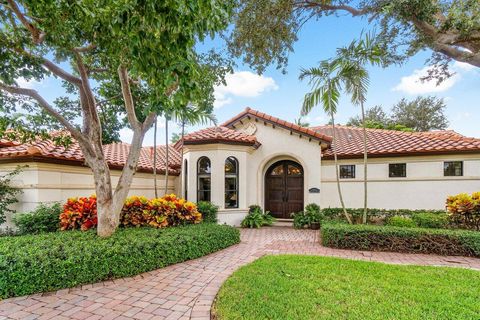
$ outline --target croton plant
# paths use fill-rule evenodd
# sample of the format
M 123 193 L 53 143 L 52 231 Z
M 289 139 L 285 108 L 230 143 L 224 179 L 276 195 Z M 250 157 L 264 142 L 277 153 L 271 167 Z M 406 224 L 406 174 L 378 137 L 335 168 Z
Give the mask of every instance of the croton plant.
M 120 223 L 123 226 L 133 226 L 137 227 L 149 225 L 158 228 L 187 224 L 195 224 L 202 221 L 202 216 L 195 204 L 178 197 L 174 194 L 170 194 L 160 198 L 149 199 L 142 196 L 133 196 L 126 199 L 124 206 L 121 212 Z M 62 230 L 69 230 L 76 229 L 87 230 L 97 225 L 96 196 L 88 197 L 70 198 L 64 206 L 64 209 L 60 216 Z
M 450 219 L 452 219 L 455 224 L 460 225 L 467 228 L 473 229 L 480 230 L 480 192 L 476 192 L 471 195 L 464 193 L 448 197 L 446 202 L 446 206 L 449 213 Z

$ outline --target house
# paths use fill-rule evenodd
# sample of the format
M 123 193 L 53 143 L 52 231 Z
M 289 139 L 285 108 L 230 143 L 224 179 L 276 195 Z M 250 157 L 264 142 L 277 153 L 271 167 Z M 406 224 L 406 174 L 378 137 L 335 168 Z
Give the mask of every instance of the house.
M 241 222 L 251 204 L 258 204 L 279 218 L 290 218 L 291 213 L 299 211 L 308 203 L 316 203 L 323 207 L 339 207 L 333 150 L 332 126 L 322 126 L 306 128 L 248 108 L 241 113 L 217 127 L 206 128 L 186 135 L 182 141 L 168 147 L 171 155 L 170 167 L 165 166 L 165 146 L 157 148 L 160 195 L 165 187 L 164 172 L 169 169 L 168 192 L 176 192 L 191 201 L 211 201 L 220 207 L 219 220 L 236 226 Z M 443 209 L 447 195 L 480 190 L 480 139 L 469 138 L 452 131 L 440 131 L 415 133 L 377 129 L 367 129 L 369 156 L 368 165 L 369 207 L 392 209 Z M 28 164 L 16 183 L 24 190 L 18 209 L 29 210 L 41 202 L 62 201 L 71 196 L 88 195 L 94 192 L 92 176 L 84 164 L 82 155 L 77 145 L 65 149 L 45 140 L 26 145 L 2 141 L 0 145 L 0 171 L 11 170 L 16 164 Z M 363 131 L 356 127 L 338 126 L 336 132 L 340 180 L 346 207 L 363 207 Z M 144 146 L 130 194 L 153 196 L 153 148 Z M 115 179 L 124 163 L 128 152 L 128 143 L 105 145 L 105 153 Z

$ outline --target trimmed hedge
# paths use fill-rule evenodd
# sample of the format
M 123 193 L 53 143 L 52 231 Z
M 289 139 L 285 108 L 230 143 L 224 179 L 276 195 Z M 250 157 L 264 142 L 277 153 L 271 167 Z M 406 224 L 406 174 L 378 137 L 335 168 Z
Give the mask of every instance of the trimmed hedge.
M 398 216 L 411 217 L 419 213 L 445 214 L 445 210 L 419 210 L 399 209 L 395 209 L 391 210 L 387 209 L 382 209 L 368 208 L 368 215 L 369 219 L 376 218 L 383 218 L 388 219 L 389 217 Z M 324 217 L 331 219 L 344 219 L 343 211 L 342 208 L 324 208 L 321 210 Z M 347 208 L 347 212 L 351 214 L 355 220 L 360 219 L 363 214 L 363 208 Z
M 397 216 L 393 216 L 386 220 L 386 225 L 390 226 L 399 227 L 406 227 L 413 228 L 418 226 L 416 224 L 411 218 L 407 217 Z
M 447 214 L 446 213 L 438 214 L 430 213 L 426 212 L 422 212 L 413 215 L 412 218 L 418 227 L 425 228 L 447 228 L 449 225 L 449 218 Z
M 240 242 L 239 230 L 225 225 L 201 224 L 162 229 L 146 228 L 133 228 L 119 229 L 111 237 L 103 239 L 96 236 L 94 231 L 74 231 L 0 238 L 0 298 L 4 298 L 60 289 L 117 278 L 131 276 L 206 255 Z
M 328 223 L 322 226 L 321 237 L 323 246 L 346 249 L 377 251 L 386 251 L 416 253 L 431 253 L 443 255 L 455 255 L 480 257 L 480 232 L 460 230 L 433 229 L 411 228 L 383 226 L 362 225 L 333 224 Z

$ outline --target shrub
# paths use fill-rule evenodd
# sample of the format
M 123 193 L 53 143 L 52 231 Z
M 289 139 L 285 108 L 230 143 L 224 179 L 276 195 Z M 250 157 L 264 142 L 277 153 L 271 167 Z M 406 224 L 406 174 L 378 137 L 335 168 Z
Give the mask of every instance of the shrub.
M 17 188 L 11 186 L 11 180 L 17 175 L 21 172 L 22 167 L 19 166 L 14 170 L 1 176 L 0 177 L 0 225 L 6 222 L 6 215 L 9 213 L 14 213 L 15 211 L 9 207 L 18 202 L 17 196 L 21 193 L 21 190 Z
M 392 217 L 391 217 L 387 220 L 386 225 L 390 226 L 401 227 L 414 227 L 418 226 L 416 224 L 412 218 L 399 216 L 394 216 Z
M 275 219 L 270 215 L 268 211 L 264 213 L 260 206 L 256 205 L 252 205 L 249 207 L 249 211 L 247 215 L 244 219 L 241 224 L 242 227 L 247 228 L 259 228 L 262 226 L 267 226 L 272 225 L 275 221 Z
M 132 226 L 137 227 L 144 226 L 148 224 L 148 220 L 145 211 L 150 210 L 148 205 L 149 201 L 146 197 L 140 196 L 133 196 L 128 198 L 127 198 L 121 212 L 120 219 L 121 225 L 126 226 Z
M 412 215 L 412 218 L 415 223 L 418 227 L 425 228 L 447 228 L 448 224 L 448 215 L 444 213 L 440 214 L 435 214 L 427 212 L 419 212 L 421 213 L 416 213 Z
M 198 210 L 202 215 L 203 222 L 208 223 L 216 223 L 218 222 L 217 215 L 219 207 L 210 202 L 206 201 L 201 201 L 197 203 L 197 206 Z
M 452 255 L 473 256 L 480 257 L 480 232 L 461 230 L 429 229 L 417 228 L 406 228 L 383 226 L 362 225 L 332 224 L 328 223 L 323 225 L 321 235 L 323 245 L 330 247 L 346 249 L 380 251 L 387 251 L 417 253 L 431 253 L 445 255 Z
M 41 204 L 34 210 L 30 212 L 15 215 L 13 220 L 18 229 L 18 234 L 35 234 L 47 232 L 54 232 L 59 230 L 59 217 L 62 211 L 60 203 L 49 204 Z
M 426 212 L 434 214 L 443 214 L 446 212 L 443 210 L 420 210 L 398 209 L 382 209 L 368 208 L 368 216 L 369 222 L 373 222 L 384 219 L 386 220 L 393 216 L 398 216 L 411 217 L 417 213 Z M 343 220 L 345 219 L 342 208 L 323 208 L 321 211 L 323 216 L 327 219 L 332 220 Z M 347 208 L 347 210 L 352 216 L 355 221 L 361 221 L 363 213 L 364 208 Z
M 87 232 L 74 231 L 0 238 L 0 299 L 78 286 L 78 285 L 131 276 L 209 254 L 240 242 L 239 231 L 235 228 L 223 225 L 201 224 L 162 229 L 148 228 L 121 228 L 109 238 L 99 239 L 92 230 Z
M 306 206 L 304 211 L 296 213 L 293 215 L 294 223 L 294 227 L 297 228 L 303 228 L 306 226 L 310 227 L 315 223 L 320 223 L 323 219 L 323 215 L 320 208 L 317 204 L 313 203 L 311 203 Z
M 476 192 L 471 195 L 464 193 L 453 196 L 448 197 L 446 203 L 447 208 L 451 221 L 455 224 L 462 227 L 472 229 L 480 230 L 480 192 Z
M 147 225 L 159 228 L 164 227 L 182 225 L 191 223 L 195 224 L 202 221 L 202 216 L 195 204 L 184 199 L 178 198 L 173 194 L 159 198 L 155 198 L 150 200 L 145 197 L 141 197 L 135 196 L 127 198 L 120 214 L 120 223 L 124 226 L 145 226 Z M 97 215 L 96 198 L 93 196 L 89 198 L 82 197 L 68 199 L 60 216 L 62 230 L 72 230 L 76 229 L 87 230 L 97 225 Z
M 293 220 L 293 224 L 294 228 L 298 229 L 302 229 L 309 224 L 308 221 L 307 217 L 305 216 L 305 212 L 303 211 L 299 211 L 301 212 L 294 213 L 292 214 Z
M 66 203 L 63 207 L 63 211 L 60 216 L 60 226 L 61 230 L 80 229 L 84 231 L 96 226 L 98 222 L 97 217 L 97 211 L 96 196 L 90 196 L 92 197 L 87 197 L 69 198 Z

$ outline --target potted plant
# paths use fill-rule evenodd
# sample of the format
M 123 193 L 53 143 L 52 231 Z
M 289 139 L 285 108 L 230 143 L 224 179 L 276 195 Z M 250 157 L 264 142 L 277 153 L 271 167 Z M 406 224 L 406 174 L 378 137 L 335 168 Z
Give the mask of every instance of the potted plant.
M 323 217 L 322 216 L 320 208 L 317 204 L 313 203 L 306 205 L 304 214 L 310 228 L 314 230 L 319 230 L 320 228 L 321 221 Z

